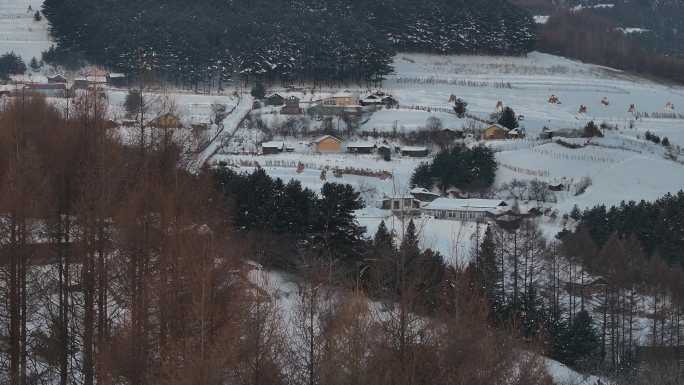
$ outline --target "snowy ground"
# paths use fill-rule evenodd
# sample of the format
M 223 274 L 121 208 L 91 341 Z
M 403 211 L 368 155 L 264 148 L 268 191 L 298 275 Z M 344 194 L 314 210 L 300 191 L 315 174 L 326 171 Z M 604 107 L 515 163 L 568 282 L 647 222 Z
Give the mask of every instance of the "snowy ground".
M 634 115 L 627 111 L 632 103 L 639 112 L 651 114 L 655 112 L 684 112 L 684 88 L 658 84 L 611 69 L 582 63 L 551 55 L 534 52 L 523 58 L 475 56 L 444 56 L 413 54 L 400 54 L 395 60 L 396 75 L 392 76 L 383 86 L 397 97 L 401 105 L 419 105 L 435 107 L 448 107 L 449 96 L 453 94 L 466 100 L 470 112 L 484 118 L 494 111 L 498 101 L 513 108 L 517 113 L 525 117 L 524 124 L 529 136 L 536 136 L 545 125 L 552 129 L 583 127 L 587 121 L 606 122 L 617 125 L 622 129 L 629 127 Z M 634 122 L 635 130 L 630 130 L 630 135 L 636 136 L 648 130 L 662 136 L 667 136 L 676 143 L 684 146 L 684 120 L 654 119 L 641 119 Z M 551 94 L 557 95 L 562 104 L 549 104 L 548 99 Z M 580 103 L 588 107 L 588 114 L 578 114 Z M 664 109 L 668 101 L 674 105 L 674 110 Z M 600 102 L 604 97 L 608 98 L 609 105 L 605 106 Z M 457 123 L 448 120 L 446 128 Z M 427 118 L 428 113 L 414 112 Z M 470 85 L 462 85 L 469 80 Z M 410 119 L 418 121 L 418 116 Z
M 13 52 L 22 57 L 27 66 L 32 58 L 41 59 L 41 53 L 51 46 L 48 34 L 48 25 L 45 18 L 38 22 L 34 21 L 34 13 L 42 7 L 43 0 L 2 0 L 0 3 L 0 55 L 10 52 Z M 33 11 L 27 11 L 30 5 Z
M 441 119 L 445 128 L 460 128 L 480 124 L 470 119 L 459 119 L 454 114 L 433 110 L 449 108 L 448 97 L 452 94 L 469 101 L 469 113 L 486 120 L 499 100 L 522 116 L 528 139 L 487 142 L 497 150 L 497 160 L 500 164 L 495 188 L 516 179 L 528 180 L 538 178 L 550 183 L 577 184 L 582 178 L 589 177 L 593 184 L 580 196 L 570 192 L 556 193 L 558 202 L 549 206 L 560 216 L 570 211 L 575 204 L 582 208 L 603 204 L 616 204 L 623 200 L 651 200 L 684 188 L 684 165 L 665 159 L 665 148 L 642 139 L 647 130 L 663 137 L 667 136 L 672 144 L 684 146 L 684 119 L 637 119 L 628 109 L 632 103 L 640 113 L 677 112 L 677 106 L 684 107 L 684 88 L 659 84 L 608 68 L 586 64 L 546 54 L 532 53 L 526 58 L 471 56 L 442 56 L 400 53 L 395 60 L 396 73 L 383 84 L 383 90 L 394 95 L 402 106 L 421 106 L 431 108 L 430 112 L 401 108 L 375 112 L 361 126 L 362 131 L 387 131 L 408 132 L 422 128 L 431 115 Z M 391 162 L 384 162 L 377 157 L 341 154 L 317 155 L 304 145 L 306 138 L 285 138 L 294 145 L 296 153 L 265 156 L 255 156 L 222 154 L 214 159 L 235 162 L 250 159 L 257 162 L 273 176 L 288 180 L 294 178 L 317 192 L 324 182 L 320 178 L 320 168 L 351 167 L 390 171 L 394 177 L 389 180 L 345 175 L 340 179 L 328 176 L 328 181 L 352 184 L 362 195 L 369 207 L 358 213 L 358 219 L 371 236 L 381 220 L 391 223 L 398 234 L 402 233 L 402 221 L 377 208 L 382 197 L 407 193 L 411 172 L 422 160 L 395 157 Z M 421 217 L 423 246 L 437 249 L 452 263 L 466 262 L 475 232 L 470 224 Z M 590 120 L 609 123 L 619 129 L 607 131 L 605 138 L 592 140 L 592 145 L 573 149 L 535 139 L 545 125 L 553 129 L 581 128 Z M 550 237 L 563 228 L 562 220 L 545 217 L 539 221 L 545 234 Z M 314 100 L 325 96 L 334 90 L 317 90 L 315 94 L 299 92 L 303 100 Z M 304 172 L 296 173 L 295 164 L 300 161 L 308 166 Z M 563 104 L 548 104 L 550 94 L 556 95 Z M 588 114 L 577 114 L 580 103 L 588 107 Z M 241 134 L 247 141 L 256 135 L 246 131 Z M 584 146 L 584 139 L 565 139 Z M 364 88 L 347 88 L 362 95 Z M 675 110 L 664 110 L 668 102 L 675 106 Z M 600 103 L 605 96 L 610 102 L 607 107 Z

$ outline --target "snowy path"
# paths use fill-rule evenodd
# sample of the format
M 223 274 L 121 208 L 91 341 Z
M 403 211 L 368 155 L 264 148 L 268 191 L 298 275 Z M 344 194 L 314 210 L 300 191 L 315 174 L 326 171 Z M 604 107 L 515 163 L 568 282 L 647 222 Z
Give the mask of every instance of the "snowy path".
M 252 109 L 253 99 L 250 94 L 242 94 L 238 103 L 230 115 L 223 122 L 224 129 L 216 135 L 204 149 L 199 154 L 198 152 L 194 165 L 190 168 L 197 171 L 210 159 L 214 156 L 221 147 L 223 143 L 230 140 L 235 134 Z

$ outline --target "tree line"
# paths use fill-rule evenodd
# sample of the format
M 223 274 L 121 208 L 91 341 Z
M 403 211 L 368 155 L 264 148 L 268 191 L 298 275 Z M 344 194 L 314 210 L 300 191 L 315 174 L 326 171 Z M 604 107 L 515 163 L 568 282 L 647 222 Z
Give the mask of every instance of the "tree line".
M 272 0 L 219 2 L 208 0 L 195 2 L 191 8 L 182 0 L 105 2 L 46 0 L 42 10 L 50 24 L 50 30 L 58 45 L 44 56 L 45 61 L 64 59 L 71 64 L 82 55 L 90 61 L 135 76 L 152 70 L 160 79 L 181 84 L 195 85 L 201 82 L 215 82 L 219 85 L 231 79 L 244 79 L 336 81 L 377 81 L 392 72 L 391 61 L 396 50 L 448 53 L 524 54 L 532 49 L 535 38 L 533 21 L 527 13 L 503 0 L 479 2 L 434 0 L 415 2 L 404 0 L 343 1 L 339 0 Z

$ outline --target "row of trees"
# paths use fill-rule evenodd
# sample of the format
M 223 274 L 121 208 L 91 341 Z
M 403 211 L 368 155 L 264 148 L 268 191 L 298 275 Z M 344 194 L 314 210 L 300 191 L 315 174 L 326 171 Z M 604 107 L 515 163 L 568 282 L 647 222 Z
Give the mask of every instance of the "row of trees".
M 484 146 L 478 146 L 471 149 L 457 146 L 450 149 L 439 152 L 430 163 L 423 163 L 417 167 L 411 178 L 411 185 L 431 189 L 436 183 L 442 192 L 446 192 L 451 187 L 469 191 L 481 191 L 490 187 L 493 183 L 496 175 L 497 165 L 493 151 L 489 148 Z
M 638 202 L 623 202 L 619 205 L 608 208 L 604 205 L 597 206 L 583 212 L 580 219 L 580 226 L 588 231 L 591 235 L 592 239 L 599 247 L 605 245 L 612 233 L 616 233 L 622 237 L 635 236 L 641 243 L 647 256 L 658 255 L 671 264 L 678 264 L 684 266 L 684 257 L 682 253 L 684 234 L 684 190 L 674 194 L 669 194 L 653 202 L 642 201 Z
M 512 321 L 524 336 L 543 339 L 551 357 L 581 370 L 608 373 L 629 383 L 674 383 L 670 382 L 652 382 L 654 373 L 668 373 L 669 381 L 676 381 L 677 356 L 676 350 L 664 350 L 657 363 L 640 354 L 644 345 L 662 348 L 681 346 L 684 283 L 684 272 L 680 267 L 670 268 L 658 257 L 646 258 L 639 241 L 634 237 L 621 237 L 614 233 L 602 247 L 598 247 L 587 230 L 581 228 L 576 233 L 564 232 L 559 238 L 547 242 L 533 223 L 523 222 L 515 225 L 507 224 L 488 228 L 468 270 L 475 278 L 476 285 L 488 300 L 491 320 L 499 325 Z M 635 363 L 644 360 L 640 366 Z
M 185 1 L 169 0 L 160 6 L 157 1 L 118 1 L 115 7 L 106 2 L 46 0 L 42 8 L 59 47 L 47 56 L 72 60 L 82 52 L 90 60 L 133 75 L 152 70 L 163 79 L 183 84 L 193 84 L 210 81 L 222 82 L 234 77 L 289 80 L 296 79 L 338 81 L 342 80 L 373 81 L 379 80 L 392 71 L 391 64 L 395 49 L 448 53 L 485 52 L 499 54 L 523 54 L 531 50 L 534 42 L 534 23 L 528 14 L 504 1 L 460 1 L 456 4 L 442 0 L 416 2 L 404 0 L 379 1 L 305 0 L 290 1 L 276 0 L 217 2 L 208 0 L 198 1 L 189 10 Z
M 191 175 L 178 165 L 184 163 L 169 131 L 139 126 L 140 133 L 130 146 L 123 146 L 104 118 L 105 107 L 94 94 L 75 99 L 68 110 L 60 111 L 39 99 L 15 99 L 0 112 L 0 232 L 0 294 L 7 300 L 0 302 L 0 382 L 16 385 L 33 383 L 134 384 L 378 384 L 476 384 L 550 385 L 541 360 L 533 354 L 519 356 L 520 343 L 508 333 L 487 327 L 485 306 L 465 283 L 463 272 L 437 264 L 427 264 L 429 253 L 418 251 L 414 226 L 408 226 L 402 245 L 396 248 L 386 228 L 368 246 L 388 258 L 368 268 L 369 275 L 392 283 L 372 287 L 394 287 L 385 306 L 374 306 L 358 292 L 346 290 L 337 269 L 313 247 L 303 246 L 295 257 L 299 278 L 288 306 L 279 307 L 277 292 L 261 274 L 252 274 L 246 261 L 285 246 L 274 231 L 270 242 L 250 216 L 239 202 L 243 199 L 225 185 L 264 181 L 258 170 L 253 176 L 216 178 L 212 171 Z M 425 305 L 423 298 L 434 298 L 430 319 L 419 315 Z M 326 208 L 325 200 L 335 195 L 324 190 L 316 206 Z
M 26 66 L 21 57 L 12 52 L 0 56 L 0 80 L 9 80 L 10 75 L 23 74 L 26 72 Z

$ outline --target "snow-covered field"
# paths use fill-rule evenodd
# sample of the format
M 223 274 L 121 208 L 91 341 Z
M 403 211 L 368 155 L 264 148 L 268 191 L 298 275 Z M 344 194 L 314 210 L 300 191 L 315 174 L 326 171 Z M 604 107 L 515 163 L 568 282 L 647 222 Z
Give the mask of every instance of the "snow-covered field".
M 22 57 L 24 61 L 27 65 L 34 56 L 38 60 L 42 59 L 40 54 L 51 46 L 48 34 L 48 24 L 44 17 L 41 21 L 34 21 L 34 12 L 40 9 L 44 0 L 2 0 L 0 3 L 0 55 L 10 52 L 13 52 Z M 31 5 L 32 11 L 27 10 Z
M 415 54 L 399 54 L 395 60 L 396 73 L 383 86 L 390 92 L 395 95 L 402 105 L 419 105 L 435 107 L 448 107 L 449 96 L 453 94 L 467 100 L 469 112 L 484 118 L 494 111 L 499 100 L 525 118 L 523 124 L 529 136 L 536 136 L 544 126 L 554 129 L 583 127 L 588 121 L 605 122 L 616 125 L 622 129 L 628 128 L 635 115 L 627 111 L 632 103 L 640 113 L 676 112 L 684 113 L 684 88 L 659 84 L 604 67 L 586 64 L 556 56 L 534 52 L 525 57 L 446 56 Z M 684 120 L 654 119 L 640 119 L 633 122 L 635 130 L 629 130 L 630 136 L 642 135 L 648 130 L 662 136 L 667 136 L 675 143 L 684 145 Z M 548 104 L 548 98 L 553 94 L 558 97 L 562 104 Z M 587 106 L 587 114 L 578 114 L 580 104 Z M 407 118 L 403 113 L 399 119 L 421 121 L 419 117 Z M 610 105 L 604 106 L 600 101 L 606 96 Z M 450 120 L 445 122 L 446 127 L 458 124 Z M 668 102 L 674 105 L 674 110 L 664 108 Z M 414 112 L 426 117 L 427 113 Z M 382 119 L 392 123 L 392 119 Z

